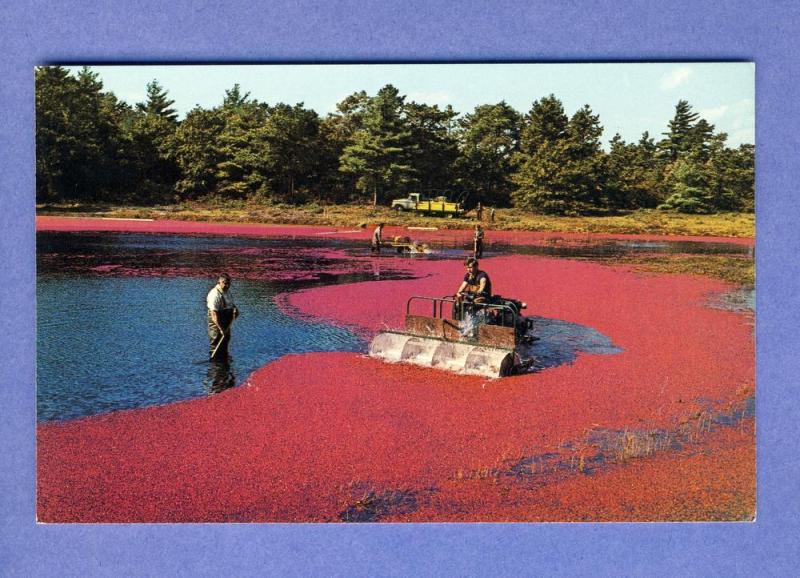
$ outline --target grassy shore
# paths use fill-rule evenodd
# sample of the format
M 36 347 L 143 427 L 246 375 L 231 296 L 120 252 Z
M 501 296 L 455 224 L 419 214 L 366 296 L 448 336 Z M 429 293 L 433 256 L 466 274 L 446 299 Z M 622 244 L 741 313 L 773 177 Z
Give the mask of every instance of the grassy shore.
M 309 204 L 305 205 L 267 204 L 231 201 L 226 203 L 205 203 L 197 202 L 151 207 L 79 204 L 37 205 L 37 214 L 111 217 L 118 218 L 143 218 L 222 222 L 274 223 L 355 227 L 382 221 L 389 225 L 406 226 L 433 226 L 443 229 L 471 228 L 476 223 L 473 212 L 464 217 L 443 218 L 396 212 L 384 207 L 374 207 L 367 205 L 331 205 Z M 755 214 L 730 213 L 713 215 L 689 215 L 653 210 L 641 210 L 618 216 L 562 217 L 535 214 L 513 209 L 497 209 L 494 222 L 488 224 L 488 210 L 484 211 L 484 222 L 494 230 L 511 230 L 590 233 L 710 236 L 719 237 L 753 237 L 755 233 Z

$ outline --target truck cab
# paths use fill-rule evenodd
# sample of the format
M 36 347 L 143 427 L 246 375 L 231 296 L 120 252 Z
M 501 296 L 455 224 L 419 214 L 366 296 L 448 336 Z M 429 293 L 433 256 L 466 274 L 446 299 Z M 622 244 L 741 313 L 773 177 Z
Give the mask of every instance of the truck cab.
M 420 193 L 410 193 L 406 198 L 396 199 L 392 201 L 391 208 L 399 212 L 406 211 L 414 211 L 429 214 L 436 214 L 444 216 L 461 215 L 464 211 L 460 203 L 447 201 L 446 196 L 438 196 L 433 199 L 423 199 Z
M 419 206 L 420 198 L 420 193 L 410 193 L 407 198 L 398 199 L 394 199 L 392 202 L 391 208 L 398 211 L 417 210 Z

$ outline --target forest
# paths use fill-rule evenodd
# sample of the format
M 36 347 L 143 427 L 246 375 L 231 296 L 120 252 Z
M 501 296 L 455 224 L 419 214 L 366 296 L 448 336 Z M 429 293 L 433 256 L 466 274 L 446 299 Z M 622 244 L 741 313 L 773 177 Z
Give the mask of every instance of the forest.
M 62 66 L 36 68 L 36 199 L 39 204 L 73 202 L 150 205 L 179 203 L 184 201 L 245 199 L 266 203 L 388 204 L 391 199 L 412 192 L 463 200 L 468 207 L 478 204 L 556 215 L 605 215 L 652 207 L 685 213 L 750 212 L 754 211 L 754 145 L 727 146 L 727 133 L 717 131 L 684 100 L 677 101 L 673 118 L 655 134 L 645 132 L 637 142 L 626 142 L 617 134 L 603 147 L 601 121 L 588 104 L 569 115 L 555 94 L 539 97 L 524 114 L 503 102 L 480 105 L 468 113 L 412 101 L 389 83 L 373 95 L 357 91 L 337 104 L 336 111 L 323 117 L 300 104 L 259 102 L 237 84 L 225 91 L 220 105 L 210 109 L 197 106 L 180 119 L 167 90 L 156 79 L 147 84 L 146 100 L 132 106 L 105 90 L 97 72 L 85 67 L 74 74 Z

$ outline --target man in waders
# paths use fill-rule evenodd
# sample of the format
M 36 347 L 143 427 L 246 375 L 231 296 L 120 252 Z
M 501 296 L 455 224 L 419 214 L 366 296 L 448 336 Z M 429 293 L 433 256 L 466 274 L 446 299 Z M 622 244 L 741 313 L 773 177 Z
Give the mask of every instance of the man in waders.
M 208 332 L 210 343 L 210 360 L 226 360 L 229 354 L 228 349 L 230 340 L 232 323 L 239 315 L 238 309 L 235 305 L 229 292 L 232 278 L 224 273 L 219 276 L 217 285 L 207 294 L 208 322 Z
M 475 228 L 473 240 L 473 256 L 476 260 L 482 258 L 483 254 L 483 247 L 484 233 L 482 229 L 481 225 L 477 224 Z
M 380 253 L 380 249 L 382 244 L 382 229 L 385 223 L 379 223 L 373 232 L 371 244 L 371 253 Z

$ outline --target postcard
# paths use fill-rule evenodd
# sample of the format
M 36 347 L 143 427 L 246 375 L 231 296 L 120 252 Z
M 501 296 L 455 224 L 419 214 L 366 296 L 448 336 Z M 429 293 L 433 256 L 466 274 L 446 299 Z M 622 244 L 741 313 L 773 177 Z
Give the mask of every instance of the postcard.
M 44 523 L 382 523 L 750 521 L 756 518 L 754 286 L 755 199 L 755 66 L 748 62 L 663 62 L 659 63 L 88 66 L 36 67 L 37 521 Z

